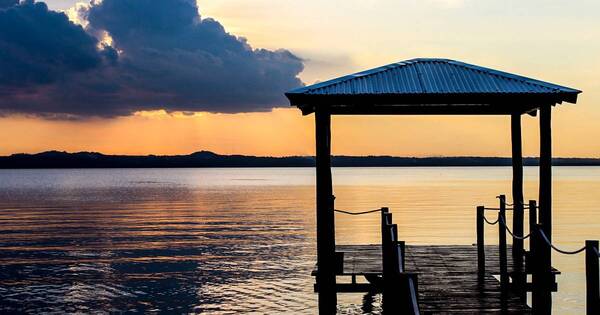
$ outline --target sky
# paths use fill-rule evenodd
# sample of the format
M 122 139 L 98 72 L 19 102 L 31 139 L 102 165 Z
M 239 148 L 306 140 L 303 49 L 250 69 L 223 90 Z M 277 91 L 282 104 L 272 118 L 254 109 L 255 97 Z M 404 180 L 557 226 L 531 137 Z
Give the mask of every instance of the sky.
M 559 105 L 553 112 L 554 155 L 568 157 L 600 157 L 600 1 L 400 0 L 293 1 L 283 0 L 107 0 L 90 4 L 69 0 L 47 0 L 47 7 L 30 1 L 15 8 L 10 0 L 0 0 L 0 45 L 0 69 L 0 156 L 20 152 L 34 153 L 47 150 L 94 151 L 110 154 L 186 154 L 203 149 L 225 154 L 282 155 L 314 155 L 314 118 L 291 108 L 282 93 L 289 89 L 394 62 L 419 57 L 448 58 L 527 76 L 583 90 L 576 105 Z M 467 116 L 447 117 L 391 116 L 354 117 L 333 117 L 333 153 L 357 155 L 452 156 L 461 155 L 510 156 L 510 119 L 506 117 Z M 524 155 L 538 155 L 538 118 L 523 116 Z

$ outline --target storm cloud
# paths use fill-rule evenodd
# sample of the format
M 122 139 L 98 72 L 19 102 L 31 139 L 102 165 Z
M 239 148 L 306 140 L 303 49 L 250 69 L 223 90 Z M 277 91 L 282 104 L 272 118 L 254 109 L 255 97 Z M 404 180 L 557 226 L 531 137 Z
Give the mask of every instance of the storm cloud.
M 165 109 L 169 111 L 203 111 L 227 113 L 263 111 L 286 104 L 282 93 L 303 83 L 296 76 L 304 69 L 302 60 L 286 50 L 254 49 L 242 38 L 229 34 L 220 23 L 212 19 L 200 17 L 195 1 L 189 0 L 107 0 L 92 2 L 78 11 L 85 27 L 70 22 L 65 14 L 49 10 L 44 3 L 0 1 L 0 111 L 7 113 L 23 113 L 58 117 L 119 116 L 142 110 Z
M 7 8 L 15 5 L 19 3 L 19 0 L 0 0 L 0 9 L 3 8 Z

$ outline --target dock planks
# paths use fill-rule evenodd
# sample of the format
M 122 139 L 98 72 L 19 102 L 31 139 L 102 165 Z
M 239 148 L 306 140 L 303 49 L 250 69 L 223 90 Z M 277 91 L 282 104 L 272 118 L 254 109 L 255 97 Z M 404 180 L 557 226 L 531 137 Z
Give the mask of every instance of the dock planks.
M 530 314 L 530 308 L 516 295 L 509 291 L 503 299 L 501 295 L 500 282 L 492 275 L 499 273 L 498 246 L 486 246 L 486 275 L 482 280 L 478 280 L 477 271 L 477 246 L 462 245 L 416 246 L 406 245 L 406 271 L 418 273 L 419 299 L 419 304 L 423 314 L 523 314 Z M 344 253 L 343 265 L 340 275 L 381 275 L 381 245 L 336 245 L 336 251 Z M 508 267 L 511 271 L 511 259 L 509 250 Z

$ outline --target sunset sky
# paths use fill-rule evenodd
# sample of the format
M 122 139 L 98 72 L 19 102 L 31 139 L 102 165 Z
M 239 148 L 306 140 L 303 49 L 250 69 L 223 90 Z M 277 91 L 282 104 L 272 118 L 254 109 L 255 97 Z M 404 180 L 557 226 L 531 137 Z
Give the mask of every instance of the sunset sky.
M 225 154 L 282 155 L 314 155 L 314 119 L 289 106 L 282 93 L 302 83 L 310 84 L 385 64 L 418 57 L 449 58 L 527 76 L 583 90 L 576 105 L 562 104 L 553 111 L 554 155 L 566 157 L 600 157 L 600 0 L 477 1 L 473 0 L 365 0 L 326 1 L 250 0 L 197 0 L 201 24 L 192 0 L 105 0 L 92 5 L 71 0 L 47 0 L 48 10 L 31 3 L 14 6 L 11 0 L 0 0 L 0 51 L 10 53 L 0 56 L 0 150 L 0 156 L 21 152 L 33 153 L 47 150 L 94 151 L 110 154 L 186 154 L 203 149 Z M 508 117 L 461 116 L 457 117 L 358 117 L 333 117 L 333 153 L 354 155 L 449 156 L 461 155 L 506 156 L 510 155 L 510 121 Z M 537 117 L 523 116 L 525 156 L 538 155 Z M 53 11 L 65 12 L 71 20 L 67 21 Z

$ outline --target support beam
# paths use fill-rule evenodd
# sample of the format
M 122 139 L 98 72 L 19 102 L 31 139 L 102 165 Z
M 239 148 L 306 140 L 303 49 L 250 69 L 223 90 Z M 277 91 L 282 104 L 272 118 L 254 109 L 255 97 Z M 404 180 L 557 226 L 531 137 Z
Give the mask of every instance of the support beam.
M 552 241 L 552 146 L 551 123 L 551 105 L 540 107 L 540 137 L 539 178 L 539 221 L 545 234 L 550 241 Z
M 336 302 L 335 249 L 334 214 L 334 199 L 332 186 L 331 163 L 331 114 L 323 108 L 315 112 L 316 156 L 316 191 L 317 257 L 318 272 L 316 278 L 319 294 L 319 309 L 321 314 L 331 314 L 335 313 L 337 301 Z
M 521 114 L 511 114 L 511 132 L 512 154 L 512 172 L 513 176 L 512 181 L 513 209 L 513 225 L 512 230 L 515 235 L 520 236 L 524 236 L 524 224 L 523 169 L 522 143 Z M 525 291 L 526 275 L 523 271 L 524 240 L 513 237 L 512 246 L 514 285 L 517 292 L 524 297 Z
M 538 216 L 541 229 L 551 243 L 552 239 L 552 148 L 551 125 L 551 105 L 547 105 L 540 107 L 540 136 L 539 179 L 539 209 Z M 551 314 L 552 300 L 551 289 L 551 248 L 542 244 L 536 250 L 537 259 L 536 260 L 538 264 L 536 268 L 539 274 L 534 281 L 541 281 L 540 287 L 546 288 L 533 301 L 533 310 L 534 314 Z

